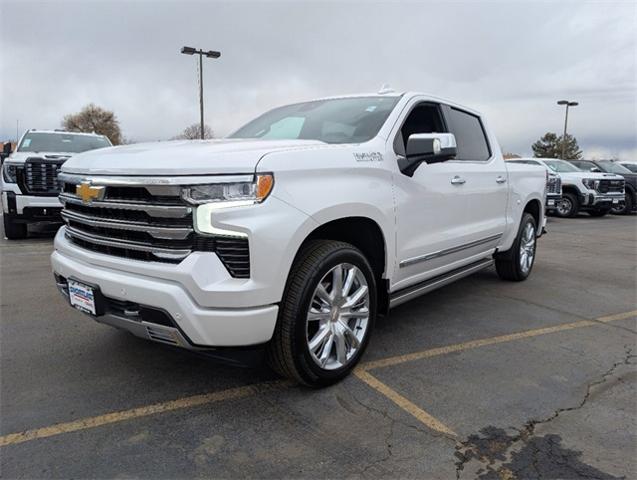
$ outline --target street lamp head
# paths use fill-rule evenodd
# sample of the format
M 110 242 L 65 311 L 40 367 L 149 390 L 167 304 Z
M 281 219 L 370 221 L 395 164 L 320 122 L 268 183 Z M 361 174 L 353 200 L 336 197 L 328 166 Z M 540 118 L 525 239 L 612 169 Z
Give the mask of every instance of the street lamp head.
M 182 47 L 181 52 L 182 54 L 193 55 L 195 52 L 196 54 L 196 49 L 191 47 L 184 46 L 185 47 Z
M 566 100 L 561 100 L 556 103 L 559 105 L 566 105 L 570 103 Z
M 578 106 L 580 104 L 577 102 L 569 102 L 568 105 L 572 107 L 574 106 Z
M 209 50 L 204 54 L 209 58 L 218 58 L 221 56 L 221 52 L 217 52 L 213 50 Z

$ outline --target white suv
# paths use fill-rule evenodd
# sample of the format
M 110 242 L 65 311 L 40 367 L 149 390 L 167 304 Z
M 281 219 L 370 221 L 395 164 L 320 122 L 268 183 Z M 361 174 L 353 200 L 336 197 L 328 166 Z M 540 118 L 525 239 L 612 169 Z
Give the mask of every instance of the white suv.
M 57 178 L 58 171 L 64 162 L 74 154 L 90 150 L 111 146 L 109 139 L 102 135 L 51 130 L 40 130 L 30 129 L 22 136 L 16 150 L 3 162 L 0 189 L 2 198 L 4 230 L 7 239 L 19 239 L 27 237 L 27 223 L 61 221 L 60 215 L 61 207 L 58 197 L 60 191 Z

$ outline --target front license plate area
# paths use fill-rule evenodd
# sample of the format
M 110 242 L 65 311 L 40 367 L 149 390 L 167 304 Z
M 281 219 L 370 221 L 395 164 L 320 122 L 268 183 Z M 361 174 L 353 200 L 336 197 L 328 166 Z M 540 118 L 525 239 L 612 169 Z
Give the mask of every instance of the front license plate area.
M 101 295 L 98 288 L 75 280 L 69 279 L 68 284 L 69 300 L 71 305 L 75 308 L 83 312 L 96 316 L 101 314 Z

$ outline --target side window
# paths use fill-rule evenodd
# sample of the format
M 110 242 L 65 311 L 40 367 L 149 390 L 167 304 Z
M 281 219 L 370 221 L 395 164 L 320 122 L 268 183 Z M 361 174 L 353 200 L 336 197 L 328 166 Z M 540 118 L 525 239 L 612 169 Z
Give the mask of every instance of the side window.
M 489 146 L 480 118 L 474 115 L 452 107 L 447 107 L 445 112 L 449 126 L 449 131 L 455 135 L 457 146 L 457 153 L 456 160 L 461 160 L 484 161 L 489 159 L 491 155 Z
M 408 115 L 394 141 L 394 151 L 399 155 L 405 155 L 407 141 L 410 135 L 417 133 L 442 133 L 446 132 L 441 115 L 439 106 L 431 103 L 422 103 L 415 106 Z

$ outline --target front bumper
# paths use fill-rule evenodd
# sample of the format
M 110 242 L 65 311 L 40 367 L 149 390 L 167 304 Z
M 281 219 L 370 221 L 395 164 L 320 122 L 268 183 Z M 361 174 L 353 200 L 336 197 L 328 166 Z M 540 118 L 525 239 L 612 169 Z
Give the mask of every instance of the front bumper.
M 581 205 L 585 207 L 611 207 L 613 203 L 618 204 L 617 203 L 625 201 L 625 193 L 611 193 L 607 194 L 593 193 L 589 193 L 582 195 L 581 199 Z
M 12 191 L 2 191 L 2 203 L 3 213 L 11 216 L 18 220 L 31 221 L 35 222 L 40 221 L 62 221 L 60 215 L 62 206 L 57 197 L 45 196 L 36 196 L 17 194 Z
M 195 301 L 185 286 L 176 281 L 130 273 L 98 265 L 85 263 L 56 249 L 51 256 L 52 267 L 58 281 L 58 286 L 63 292 L 64 286 L 60 279 L 71 278 L 92 285 L 96 285 L 103 296 L 116 302 L 128 302 L 143 306 L 151 306 L 154 310 L 163 312 L 171 319 L 170 323 L 164 325 L 130 315 L 115 312 L 109 309 L 105 314 L 94 318 L 99 322 L 127 330 L 138 336 L 152 340 L 192 349 L 246 346 L 262 344 L 271 339 L 277 319 L 278 306 L 274 304 L 247 308 L 216 308 L 204 307 Z
M 558 205 L 562 198 L 562 194 L 547 194 L 545 206 L 547 210 L 551 210 L 556 209 Z

